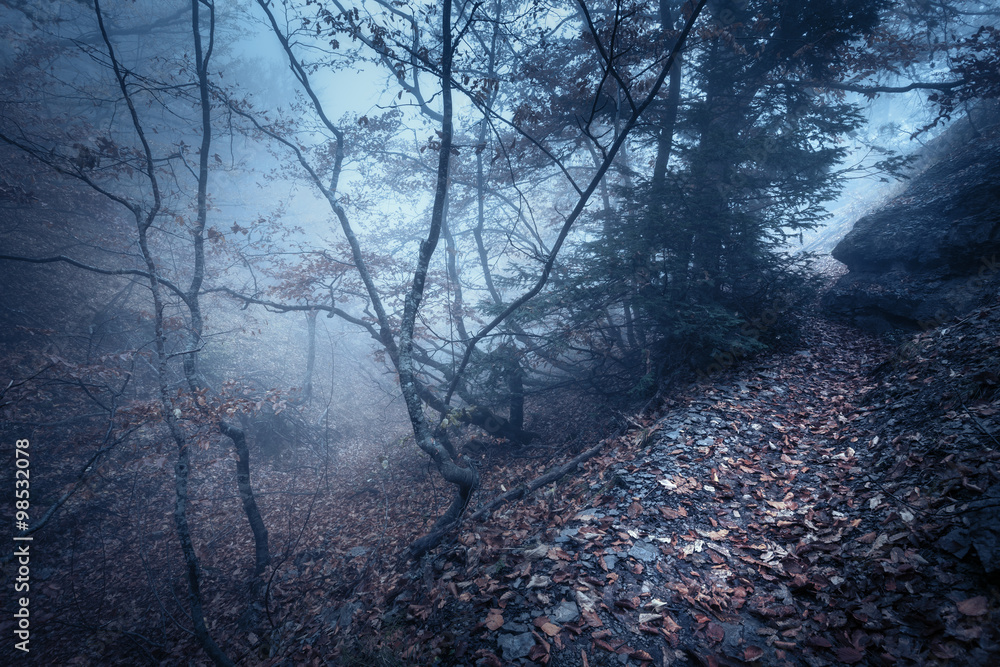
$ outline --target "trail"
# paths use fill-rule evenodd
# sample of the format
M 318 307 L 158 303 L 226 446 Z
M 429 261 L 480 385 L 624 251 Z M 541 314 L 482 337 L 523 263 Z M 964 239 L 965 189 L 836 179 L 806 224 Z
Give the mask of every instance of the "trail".
M 994 580 L 976 578 L 973 566 L 941 551 L 941 538 L 955 518 L 937 522 L 938 508 L 953 501 L 909 484 L 897 457 L 904 427 L 886 414 L 895 408 L 878 393 L 893 385 L 872 379 L 872 370 L 885 364 L 891 349 L 854 329 L 822 319 L 807 318 L 795 351 L 770 355 L 727 371 L 672 398 L 656 417 L 614 443 L 571 484 L 563 484 L 469 532 L 425 569 L 425 581 L 404 597 L 407 619 L 423 627 L 406 654 L 416 663 L 432 655 L 445 664 L 654 665 L 734 665 L 947 664 L 959 659 L 968 664 L 1000 664 L 995 615 L 999 596 Z

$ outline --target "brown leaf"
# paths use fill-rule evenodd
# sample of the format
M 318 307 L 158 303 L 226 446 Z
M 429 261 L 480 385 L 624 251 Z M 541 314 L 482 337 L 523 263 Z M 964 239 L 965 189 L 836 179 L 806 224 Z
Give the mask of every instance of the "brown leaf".
M 560 631 L 560 627 L 550 622 L 543 624 L 540 628 L 547 636 L 553 637 L 557 635 Z
M 681 626 L 675 622 L 673 618 L 669 615 L 664 615 L 663 624 L 665 630 L 670 633 L 674 633 L 680 630 Z
M 550 658 L 549 651 L 549 647 L 536 643 L 529 652 L 528 658 L 536 663 L 547 664 Z
M 487 628 L 491 630 L 496 630 L 503 625 L 504 621 L 501 611 L 495 608 L 491 608 L 485 621 L 484 622 Z
M 985 615 L 988 611 L 988 604 L 986 596 L 977 596 L 957 603 L 958 611 L 964 615 L 969 616 L 980 616 Z
M 764 655 L 764 651 L 759 646 L 751 645 L 744 648 L 744 661 L 749 662 L 753 662 L 760 659 Z
M 606 642 L 600 639 L 593 639 L 593 644 L 598 647 L 603 649 L 609 652 L 614 652 L 614 648 Z
M 859 650 L 853 647 L 842 647 L 837 650 L 837 659 L 842 662 L 853 664 L 857 663 L 864 659 L 864 654 Z
M 674 520 L 678 518 L 687 516 L 686 508 L 680 507 L 676 510 L 662 506 L 661 505 L 658 509 L 665 518 L 669 520 Z
M 709 623 L 706 629 L 707 636 L 714 642 L 721 642 L 725 637 L 725 630 L 717 624 L 713 623 Z
M 485 667 L 502 667 L 502 662 L 496 655 L 491 652 L 484 650 L 480 650 L 476 655 L 480 656 L 480 660 L 476 664 Z

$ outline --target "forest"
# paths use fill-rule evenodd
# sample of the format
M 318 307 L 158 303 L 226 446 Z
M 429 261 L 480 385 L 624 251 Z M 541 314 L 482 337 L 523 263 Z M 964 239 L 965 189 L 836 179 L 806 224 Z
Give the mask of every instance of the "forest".
M 843 665 L 1000 665 L 1000 205 L 1000 3 L 962 0 L 165 0 L 7 0 L 0 5 L 0 442 L 5 538 L 0 652 L 8 664 L 69 665 Z

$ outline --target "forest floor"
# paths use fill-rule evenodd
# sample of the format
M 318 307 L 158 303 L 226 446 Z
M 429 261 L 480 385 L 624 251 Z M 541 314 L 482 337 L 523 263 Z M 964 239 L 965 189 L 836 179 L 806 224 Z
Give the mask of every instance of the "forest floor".
M 254 551 L 233 483 L 232 461 L 215 447 L 197 450 L 191 520 L 204 570 L 203 587 L 211 633 L 239 665 L 547 665 L 588 667 L 630 665 L 1000 665 L 1000 340 L 1000 303 L 952 324 L 921 333 L 899 348 L 814 314 L 804 315 L 801 335 L 784 351 L 746 361 L 677 391 L 644 416 L 620 417 L 616 426 L 586 401 L 547 398 L 558 409 L 529 426 L 546 434 L 543 443 L 521 451 L 476 453 L 483 485 L 461 528 L 419 563 L 407 559 L 407 547 L 446 508 L 451 493 L 405 437 L 371 437 L 367 448 L 304 449 L 257 463 L 254 481 L 271 536 L 272 565 L 266 575 L 265 609 L 248 624 L 246 579 Z M 166 453 L 152 450 L 143 459 L 126 450 L 103 466 L 78 505 L 66 510 L 34 544 L 45 559 L 34 587 L 32 664 L 208 664 L 184 622 L 186 583 L 170 517 L 172 494 Z M 474 521 L 477 509 L 600 444 L 600 450 L 574 472 Z M 98 513 L 94 498 L 109 498 Z
M 852 328 L 815 317 L 807 319 L 795 350 L 754 360 L 690 387 L 622 436 L 607 439 L 605 449 L 573 475 L 497 512 L 485 523 L 466 524 L 456 540 L 411 569 L 381 603 L 365 608 L 360 596 L 351 640 L 320 630 L 298 647 L 296 660 L 324 664 L 327 645 L 337 645 L 341 664 L 567 665 L 891 665 L 1000 664 L 1000 528 L 996 508 L 1000 505 L 998 355 L 1000 351 L 1000 307 L 994 306 L 949 327 L 924 332 L 896 351 Z

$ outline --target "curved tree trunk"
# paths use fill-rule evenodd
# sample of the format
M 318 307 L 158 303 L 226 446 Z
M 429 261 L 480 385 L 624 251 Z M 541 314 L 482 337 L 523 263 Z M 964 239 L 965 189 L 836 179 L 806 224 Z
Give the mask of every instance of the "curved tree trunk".
M 406 404 L 417 445 L 430 456 L 439 472 L 447 481 L 456 486 L 456 495 L 449 509 L 437 522 L 429 535 L 411 545 L 411 553 L 415 556 L 423 553 L 439 541 L 441 535 L 460 517 L 478 484 L 478 475 L 474 469 L 459 466 L 442 444 L 433 438 L 424 412 L 414 368 L 413 351 L 415 321 L 423 296 L 430 261 L 441 235 L 448 193 L 450 158 L 453 136 L 452 116 L 453 112 L 451 84 L 453 48 L 452 35 L 452 0 L 443 0 L 442 13 L 443 40 L 441 70 L 442 108 L 441 137 L 435 194 L 428 237 L 421 243 L 417 265 L 410 290 L 406 297 L 398 344 L 399 356 L 398 371 L 401 390 Z
M 220 421 L 220 430 L 225 436 L 231 439 L 238 456 L 236 467 L 237 473 L 237 481 L 240 497 L 252 531 L 255 539 L 255 559 L 254 578 L 259 577 L 270 562 L 268 547 L 268 532 L 259 512 L 250 482 L 250 459 L 244 431 L 224 421 Z

